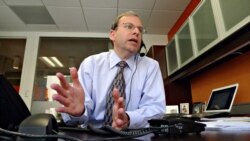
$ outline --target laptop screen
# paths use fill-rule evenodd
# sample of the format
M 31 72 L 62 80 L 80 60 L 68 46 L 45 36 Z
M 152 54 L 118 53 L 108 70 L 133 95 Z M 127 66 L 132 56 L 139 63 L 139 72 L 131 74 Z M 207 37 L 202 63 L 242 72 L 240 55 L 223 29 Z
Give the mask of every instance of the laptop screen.
M 0 75 L 0 128 L 2 128 L 15 131 L 17 130 L 20 123 L 26 118 L 31 115 L 31 114 L 28 108 L 24 102 L 20 95 L 13 87 L 9 81 L 2 75 Z
M 234 101 L 235 96 L 237 92 L 238 86 L 238 84 L 235 84 L 231 85 L 219 88 L 213 89 L 208 102 L 205 112 L 230 112 Z

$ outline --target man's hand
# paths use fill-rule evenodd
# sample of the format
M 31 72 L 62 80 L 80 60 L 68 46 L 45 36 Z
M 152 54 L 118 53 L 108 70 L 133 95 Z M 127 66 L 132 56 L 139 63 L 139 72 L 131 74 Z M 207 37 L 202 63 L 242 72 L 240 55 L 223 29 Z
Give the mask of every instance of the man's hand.
M 75 68 L 70 68 L 70 74 L 72 78 L 73 82 L 73 85 L 71 86 L 64 77 L 65 76 L 61 73 L 57 73 L 56 76 L 59 78 L 60 82 L 61 85 L 57 84 L 53 84 L 52 83 L 51 88 L 54 89 L 57 93 L 53 95 L 53 99 L 57 101 L 63 105 L 64 106 L 56 108 L 56 111 L 59 112 L 67 113 L 73 116 L 81 116 L 85 109 L 84 108 L 85 95 L 82 87 L 78 79 L 77 69 Z
M 113 127 L 120 130 L 126 128 L 128 128 L 129 124 L 129 118 L 125 111 L 125 109 L 124 102 L 125 104 L 123 97 L 120 97 L 119 94 L 119 90 L 116 88 L 114 88 L 113 92 L 114 104 L 112 118 L 113 119 L 112 126 Z

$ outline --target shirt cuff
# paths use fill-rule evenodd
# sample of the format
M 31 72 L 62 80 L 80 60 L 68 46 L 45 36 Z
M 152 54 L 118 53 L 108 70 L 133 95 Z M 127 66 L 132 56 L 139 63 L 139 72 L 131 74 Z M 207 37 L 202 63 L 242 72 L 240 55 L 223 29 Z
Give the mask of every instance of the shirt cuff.
M 131 129 L 135 129 L 148 127 L 148 125 L 149 125 L 147 121 L 146 122 L 142 115 L 135 111 L 128 111 L 125 113 L 127 113 L 130 119 L 129 128 Z
M 77 125 L 86 124 L 88 115 L 87 109 L 86 108 L 84 112 L 81 116 L 75 117 L 77 116 L 73 116 L 66 113 L 61 113 L 63 120 L 67 125 Z

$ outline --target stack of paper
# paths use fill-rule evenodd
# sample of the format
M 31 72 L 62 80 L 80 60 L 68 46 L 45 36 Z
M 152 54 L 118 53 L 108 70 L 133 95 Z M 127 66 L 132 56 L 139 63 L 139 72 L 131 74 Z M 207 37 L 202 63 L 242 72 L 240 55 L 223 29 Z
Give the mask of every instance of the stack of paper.
M 231 117 L 227 118 L 219 118 L 207 119 L 203 119 L 202 118 L 201 123 L 206 124 L 206 130 L 239 130 L 244 131 L 242 130 L 249 131 L 250 131 L 250 117 Z

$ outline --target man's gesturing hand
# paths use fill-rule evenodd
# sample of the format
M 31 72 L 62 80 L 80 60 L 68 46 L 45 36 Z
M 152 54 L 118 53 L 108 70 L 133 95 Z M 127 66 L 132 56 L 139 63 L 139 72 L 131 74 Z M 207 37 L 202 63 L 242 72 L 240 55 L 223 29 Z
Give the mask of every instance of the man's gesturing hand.
M 121 129 L 127 128 L 129 124 L 129 118 L 125 111 L 125 109 L 124 102 L 125 104 L 123 97 L 120 97 L 119 94 L 119 90 L 116 88 L 114 88 L 113 92 L 114 104 L 112 118 L 113 119 L 112 126 L 113 127 L 120 130 Z
M 53 84 L 52 83 L 51 88 L 54 89 L 57 93 L 53 95 L 53 99 L 57 101 L 63 105 L 64 106 L 56 108 L 56 111 L 59 112 L 67 113 L 73 116 L 81 116 L 84 111 L 84 105 L 85 95 L 82 87 L 80 83 L 78 78 L 77 69 L 75 68 L 70 68 L 70 74 L 72 78 L 73 84 L 74 85 L 70 85 L 64 77 L 65 76 L 61 73 L 57 73 L 56 75 L 59 79 L 61 85 L 57 84 Z

